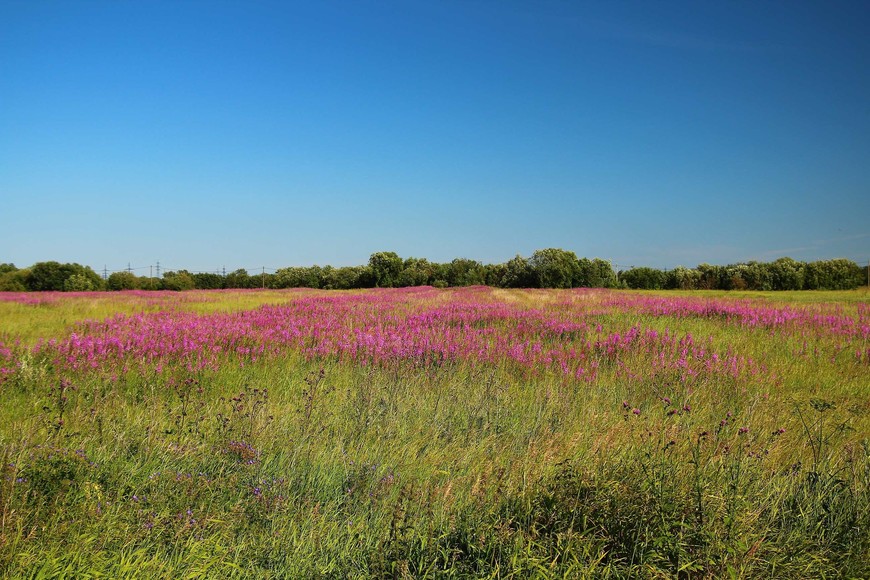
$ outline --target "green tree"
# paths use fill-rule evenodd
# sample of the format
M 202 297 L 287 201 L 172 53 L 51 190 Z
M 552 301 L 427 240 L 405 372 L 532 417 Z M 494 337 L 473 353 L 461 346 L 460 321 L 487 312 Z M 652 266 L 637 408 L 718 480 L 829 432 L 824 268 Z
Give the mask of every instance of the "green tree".
M 62 264 L 54 261 L 36 263 L 31 267 L 26 280 L 27 290 L 38 291 L 60 291 L 83 288 L 81 289 L 98 290 L 103 288 L 103 280 L 89 267 L 74 263 L 66 263 Z M 76 276 L 75 280 L 67 283 L 68 278 Z
M 809 289 L 839 290 L 846 289 L 853 289 L 867 283 L 866 271 L 853 261 L 845 259 L 832 259 L 812 262 L 805 265 L 804 288 Z
M 398 286 L 402 287 L 431 285 L 433 278 L 434 267 L 429 261 L 424 258 L 415 258 L 411 257 L 404 260 L 403 267 L 398 279 Z
M 192 275 L 197 289 L 221 289 L 225 287 L 225 277 L 215 273 L 196 273 Z
M 667 279 L 666 287 L 669 289 L 692 290 L 699 289 L 700 285 L 701 274 L 699 270 L 687 268 L 682 266 L 678 266 L 666 273 Z
M 536 285 L 535 272 L 527 259 L 518 254 L 505 264 L 505 271 L 500 282 L 499 286 L 510 288 L 528 288 Z
M 238 269 L 226 275 L 225 284 L 225 288 L 247 288 L 251 287 L 251 278 L 245 269 Z
M 634 289 L 664 289 L 666 282 L 666 275 L 663 271 L 647 267 L 634 267 L 626 271 L 621 272 L 619 276 L 620 280 L 629 288 Z
M 164 289 L 175 291 L 180 291 L 191 290 L 195 288 L 195 282 L 193 277 L 187 270 L 181 270 L 177 272 L 173 271 L 165 272 L 163 278 L 162 285 Z
M 8 271 L 0 275 L 0 291 L 5 292 L 23 292 L 28 290 L 26 283 L 30 271 L 26 269 L 15 269 L 17 270 Z
M 367 268 L 358 266 L 344 267 L 324 269 L 322 287 L 330 289 L 343 289 L 341 290 L 360 288 L 366 281 L 366 274 Z
M 806 265 L 787 257 L 783 257 L 776 260 L 768 266 L 771 274 L 773 290 L 802 290 L 804 283 L 804 278 Z
M 462 258 L 456 258 L 447 265 L 446 280 L 449 285 L 455 287 L 477 285 L 481 285 L 485 283 L 486 272 L 483 266 L 480 262 L 474 260 Z
M 727 268 L 721 266 L 702 263 L 695 268 L 700 274 L 699 289 L 714 290 L 727 288 L 727 283 L 728 277 L 727 272 Z
M 529 261 L 535 283 L 538 288 L 572 288 L 579 277 L 579 261 L 575 253 L 557 248 L 549 248 L 535 251 Z
M 618 284 L 616 273 L 609 261 L 597 258 L 591 260 L 587 258 L 582 258 L 577 261 L 573 283 L 573 287 L 604 288 L 609 288 L 616 287 Z
M 773 278 L 768 264 L 755 261 L 751 261 L 746 264 L 743 272 L 748 290 L 768 291 L 773 289 Z
M 369 261 L 369 265 L 374 281 L 375 287 L 394 287 L 398 286 L 400 276 L 403 269 L 403 261 L 397 253 L 393 252 L 378 252 L 371 255 Z
M 124 271 L 111 273 L 107 280 L 107 289 L 114 291 L 138 289 L 139 283 L 138 277 L 130 272 Z

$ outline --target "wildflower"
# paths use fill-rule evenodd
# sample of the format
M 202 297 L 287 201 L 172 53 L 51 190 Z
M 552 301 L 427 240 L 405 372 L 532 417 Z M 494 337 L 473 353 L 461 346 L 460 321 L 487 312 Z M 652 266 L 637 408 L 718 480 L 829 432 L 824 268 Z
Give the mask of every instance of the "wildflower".
M 750 428 L 746 427 L 740 427 L 738 431 L 739 434 L 744 434 L 748 432 Z
M 633 407 L 632 412 L 635 415 L 639 415 L 641 414 L 641 410 L 638 408 L 634 408 Z

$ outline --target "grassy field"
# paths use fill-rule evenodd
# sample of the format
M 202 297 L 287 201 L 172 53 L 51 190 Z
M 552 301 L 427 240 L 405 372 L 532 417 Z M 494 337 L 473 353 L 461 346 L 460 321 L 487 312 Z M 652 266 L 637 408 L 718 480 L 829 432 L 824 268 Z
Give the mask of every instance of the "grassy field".
M 595 290 L 500 290 L 475 287 L 445 290 L 427 288 L 359 291 L 230 291 L 170 293 L 0 294 L 0 576 L 15 578 L 88 577 L 415 578 L 419 577 L 566 578 L 870 578 L 870 296 L 867 291 L 786 293 L 646 292 Z

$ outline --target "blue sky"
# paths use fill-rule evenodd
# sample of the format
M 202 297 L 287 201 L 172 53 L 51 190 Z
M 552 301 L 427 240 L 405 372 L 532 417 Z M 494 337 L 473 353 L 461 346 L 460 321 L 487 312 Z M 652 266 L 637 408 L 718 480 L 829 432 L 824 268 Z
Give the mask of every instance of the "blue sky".
M 805 260 L 839 257 L 865 261 L 870 250 L 870 2 L 602 2 L 419 1 L 203 2 L 0 1 L 0 262 L 75 261 L 101 270 L 154 265 L 198 271 L 316 264 L 364 264 L 371 252 L 384 250 L 441 261 L 461 256 L 495 263 L 545 247 L 559 247 L 619 264 L 664 267 L 792 257 Z

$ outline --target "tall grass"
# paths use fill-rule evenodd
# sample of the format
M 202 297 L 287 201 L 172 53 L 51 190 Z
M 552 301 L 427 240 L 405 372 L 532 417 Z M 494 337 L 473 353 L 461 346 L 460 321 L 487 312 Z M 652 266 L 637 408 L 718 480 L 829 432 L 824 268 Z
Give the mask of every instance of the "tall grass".
M 587 291 L 509 291 L 477 289 L 437 291 L 184 293 L 185 302 L 149 303 L 147 296 L 57 298 L 41 323 L 43 305 L 4 304 L 0 428 L 0 575 L 7 577 L 257 577 L 565 577 L 729 577 L 870 577 L 870 375 L 867 303 L 838 295 L 835 302 L 816 292 L 813 300 Z M 150 347 L 141 351 L 127 333 L 136 331 Z M 646 299 L 659 296 L 671 301 L 666 307 Z M 114 339 L 126 346 L 99 350 Z

